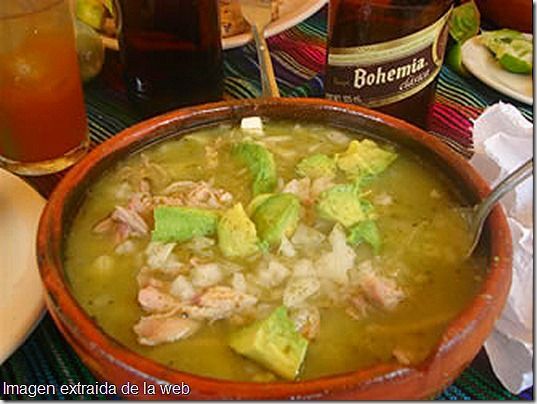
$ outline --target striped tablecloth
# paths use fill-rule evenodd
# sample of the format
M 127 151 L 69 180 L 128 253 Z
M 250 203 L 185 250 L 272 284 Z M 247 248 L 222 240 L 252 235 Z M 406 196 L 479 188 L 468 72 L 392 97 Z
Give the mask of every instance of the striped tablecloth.
M 96 381 L 65 341 L 53 323 L 49 315 L 45 315 L 42 321 L 23 345 L 0 368 L 0 399 L 31 399 L 27 396 L 1 395 L 3 382 L 10 384 L 43 385 L 92 384 Z M 279 87 L 283 96 L 300 97 L 323 97 L 323 69 L 325 54 L 326 26 L 326 8 L 311 17 L 283 33 L 270 38 L 269 42 Z M 490 89 L 474 79 L 461 77 L 445 67 L 441 70 L 433 112 L 434 117 L 431 130 L 459 151 L 467 155 L 471 153 L 472 143 L 471 132 L 473 120 L 488 106 L 500 100 L 513 103 L 520 109 L 526 118 L 533 120 L 531 108 L 516 102 Z M 89 84 L 85 89 L 92 144 L 98 144 L 125 128 L 141 120 L 130 110 L 123 92 L 100 79 Z M 436 398 L 440 400 L 460 400 L 473 399 L 496 400 L 533 400 L 533 387 L 516 396 L 504 389 L 493 375 L 486 355 L 483 350 L 470 366 L 456 381 Z M 225 52 L 225 79 L 226 97 L 237 98 L 257 97 L 261 93 L 255 48 L 250 44 Z M 118 397 L 69 395 L 37 396 L 36 399 L 113 399 Z M 62 175 L 57 175 L 49 178 L 35 180 L 34 185 L 45 195 L 50 192 L 52 183 Z

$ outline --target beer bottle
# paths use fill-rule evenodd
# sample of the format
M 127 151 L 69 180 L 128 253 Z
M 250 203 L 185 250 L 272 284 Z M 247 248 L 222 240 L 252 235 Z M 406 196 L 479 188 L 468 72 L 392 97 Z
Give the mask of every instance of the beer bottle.
M 426 128 L 430 109 L 433 100 L 436 81 L 443 60 L 448 32 L 448 21 L 452 5 L 452 0 L 329 0 L 329 22 L 325 85 L 325 96 L 330 99 L 357 104 L 380 110 Z
M 120 53 L 124 77 L 128 95 L 140 112 L 145 115 L 152 115 L 183 106 L 218 100 L 222 98 L 223 90 L 223 72 L 218 0 L 118 0 Z

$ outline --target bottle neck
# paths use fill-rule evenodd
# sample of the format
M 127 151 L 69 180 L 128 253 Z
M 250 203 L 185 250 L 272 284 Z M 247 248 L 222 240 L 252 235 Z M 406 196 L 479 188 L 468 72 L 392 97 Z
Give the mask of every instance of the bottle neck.
M 448 11 L 452 5 L 452 0 L 330 0 L 328 40 L 329 47 L 351 47 L 385 42 L 406 36 L 418 31 L 432 24 Z

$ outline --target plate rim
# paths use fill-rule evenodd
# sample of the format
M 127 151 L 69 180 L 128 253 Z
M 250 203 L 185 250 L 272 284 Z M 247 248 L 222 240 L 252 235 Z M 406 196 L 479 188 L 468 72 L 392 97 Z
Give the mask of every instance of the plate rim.
M 265 32 L 265 39 L 278 34 L 294 26 L 308 18 L 320 10 L 324 5 L 328 3 L 328 0 L 299 0 L 301 7 L 288 14 L 284 14 L 283 18 L 279 17 L 268 25 Z M 226 50 L 236 48 L 244 45 L 252 41 L 253 37 L 250 31 L 242 33 L 224 38 L 222 38 L 222 50 Z M 117 51 L 119 50 L 119 43 L 117 39 L 100 34 L 104 47 Z
M 276 35 L 294 26 L 308 18 L 321 9 L 329 0 L 304 0 L 302 1 L 296 1 L 302 6 L 292 12 L 279 17 L 268 25 L 265 32 L 265 38 L 268 38 L 274 35 Z M 243 33 L 225 38 L 222 38 L 222 50 L 230 49 L 244 45 L 250 42 L 253 38 L 252 33 L 248 31 Z
M 34 264 L 25 269 L 25 271 L 34 271 L 37 279 L 41 287 L 41 293 L 34 295 L 35 299 L 32 304 L 28 303 L 25 310 L 24 321 L 17 323 L 21 329 L 15 334 L 20 334 L 7 341 L 4 348 L 0 353 L 0 366 L 5 364 L 17 349 L 24 343 L 37 327 L 47 312 L 46 307 L 44 289 L 38 268 L 37 260 L 37 256 L 35 256 Z M 29 184 L 21 178 L 14 174 L 4 169 L 0 168 L 0 183 L 10 182 L 24 192 L 24 197 L 32 197 L 36 206 L 39 205 L 39 216 L 36 211 L 36 216 L 40 217 L 47 202 L 45 198 L 41 195 Z M 35 223 L 35 237 L 37 236 L 38 223 Z M 30 245 L 34 247 L 36 242 L 34 239 Z M 31 295 L 27 298 L 32 299 Z M 35 252 L 35 248 L 31 250 Z

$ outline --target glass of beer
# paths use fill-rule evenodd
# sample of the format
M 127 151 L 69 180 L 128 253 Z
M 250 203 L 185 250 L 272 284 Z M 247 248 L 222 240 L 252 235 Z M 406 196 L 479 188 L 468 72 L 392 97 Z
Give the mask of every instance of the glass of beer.
M 73 164 L 85 153 L 89 145 L 88 128 L 75 45 L 73 22 L 67 0 L 0 0 L 0 166 L 22 175 L 40 175 L 59 171 Z

